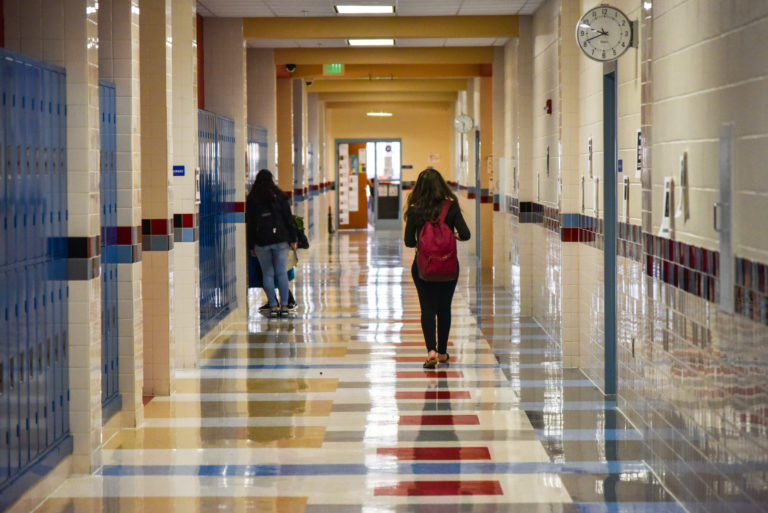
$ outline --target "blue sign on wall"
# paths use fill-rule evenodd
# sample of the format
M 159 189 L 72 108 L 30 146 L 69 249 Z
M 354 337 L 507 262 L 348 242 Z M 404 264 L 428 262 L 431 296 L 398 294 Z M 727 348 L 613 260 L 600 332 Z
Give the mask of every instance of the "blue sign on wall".
M 181 165 L 174 165 L 173 168 L 173 176 L 184 176 L 185 174 L 185 166 Z

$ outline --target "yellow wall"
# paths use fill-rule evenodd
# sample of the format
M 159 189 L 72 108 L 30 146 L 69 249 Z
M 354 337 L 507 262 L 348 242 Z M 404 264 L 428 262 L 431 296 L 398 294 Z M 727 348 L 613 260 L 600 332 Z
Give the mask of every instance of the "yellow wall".
M 430 165 L 429 160 L 430 155 L 440 155 L 440 161 L 432 165 L 447 178 L 451 176 L 451 151 L 450 146 L 453 134 L 452 127 L 452 108 L 450 103 L 395 103 L 386 105 L 356 104 L 341 105 L 328 103 L 326 132 L 328 149 L 326 166 L 329 171 L 335 169 L 335 139 L 356 138 L 398 139 L 402 140 L 402 165 L 413 165 L 412 169 L 403 170 L 402 180 L 415 181 L 419 172 Z M 370 117 L 365 115 L 370 110 L 392 112 L 393 116 L 389 118 Z

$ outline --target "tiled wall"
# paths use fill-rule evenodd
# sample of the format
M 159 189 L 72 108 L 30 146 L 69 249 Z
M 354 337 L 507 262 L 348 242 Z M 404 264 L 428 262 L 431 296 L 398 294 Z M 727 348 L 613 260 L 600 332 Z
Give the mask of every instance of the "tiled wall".
M 738 501 L 747 511 L 764 504 L 765 475 L 758 470 L 764 462 L 766 376 L 760 370 L 766 363 L 764 344 L 768 337 L 768 275 L 765 237 L 759 225 L 768 206 L 762 162 L 767 147 L 760 144 L 768 125 L 753 107 L 764 102 L 757 89 L 765 90 L 764 55 L 739 51 L 766 33 L 767 6 L 763 3 L 715 4 L 691 0 L 651 2 L 628 0 L 614 3 L 633 19 L 640 19 L 640 51 L 632 49 L 619 62 L 619 158 L 629 182 L 629 215 L 619 197 L 617 292 L 619 388 L 619 404 L 646 437 L 645 459 L 677 497 L 687 502 L 692 511 L 714 511 L 712 501 Z M 520 193 L 506 186 L 496 221 L 506 224 L 500 231 L 513 240 L 500 245 L 496 262 L 510 261 L 510 289 L 519 290 L 523 314 L 530 296 L 530 312 L 551 333 L 563 340 L 566 365 L 580 365 L 594 382 L 603 385 L 603 327 L 602 66 L 583 57 L 577 58 L 575 71 L 564 64 L 572 5 L 550 0 L 533 17 L 533 120 L 526 127 L 533 133 L 531 165 L 520 159 Z M 721 290 L 719 237 L 712 228 L 712 203 L 718 200 L 718 133 L 721 123 L 734 120 L 734 182 L 735 316 L 722 311 L 717 303 Z M 678 178 L 680 154 L 686 151 L 689 165 L 688 217 L 676 218 L 672 237 L 658 237 L 664 176 Z M 552 170 L 552 139 L 562 144 L 561 191 L 540 180 L 546 169 L 546 142 L 550 144 L 550 174 Z M 556 131 L 551 129 L 539 103 L 554 94 L 553 115 L 560 116 Z M 636 169 L 637 133 L 641 128 L 645 144 L 640 172 Z M 568 165 L 568 143 L 576 146 L 578 166 Z M 743 472 L 734 473 L 728 462 L 744 462 Z M 581 1 L 579 14 L 598 4 L 592 1 Z M 569 109 L 573 91 L 578 93 L 578 109 Z M 592 138 L 592 169 L 586 145 Z M 558 33 L 561 47 L 549 51 Z M 511 61 L 519 69 L 524 53 Z M 585 184 L 583 209 L 580 186 L 582 176 Z M 568 115 L 578 117 L 575 131 Z M 528 103 L 520 96 L 516 105 Z

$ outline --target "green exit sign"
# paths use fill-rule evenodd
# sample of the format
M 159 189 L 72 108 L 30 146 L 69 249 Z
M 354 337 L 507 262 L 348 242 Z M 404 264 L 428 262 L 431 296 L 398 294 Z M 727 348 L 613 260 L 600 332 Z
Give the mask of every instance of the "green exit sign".
M 342 75 L 344 72 L 344 65 L 335 63 L 333 64 L 324 64 L 323 69 L 323 75 Z

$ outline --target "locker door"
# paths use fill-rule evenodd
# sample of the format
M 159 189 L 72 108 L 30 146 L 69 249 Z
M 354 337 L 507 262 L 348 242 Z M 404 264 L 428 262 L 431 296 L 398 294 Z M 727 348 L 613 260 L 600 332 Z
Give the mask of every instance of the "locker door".
M 6 238 L 6 260 L 8 264 L 18 262 L 18 239 L 17 235 L 18 227 L 18 184 L 16 152 L 16 141 L 18 130 L 16 119 L 17 115 L 16 66 L 14 61 L 3 59 L 6 83 L 5 106 L 5 140 L 6 194 L 8 199 L 6 207 L 6 214 L 8 221 L 8 230 Z
M 7 306 L 9 311 L 8 329 L 8 368 L 9 372 L 8 381 L 8 391 L 9 425 L 10 429 L 9 446 L 10 455 L 9 464 L 9 471 L 11 475 L 15 474 L 20 466 L 20 423 L 19 419 L 20 411 L 19 400 L 20 396 L 19 389 L 18 353 L 19 339 L 19 300 L 21 296 L 19 288 L 19 270 L 15 268 L 6 273 L 6 279 L 8 286 Z
M 5 58 L 0 58 L 0 269 L 7 264 L 8 240 L 8 221 L 7 216 L 8 210 L 7 206 L 8 200 L 6 192 L 7 190 L 7 175 L 8 169 L 6 159 L 6 147 L 5 143 L 6 137 L 7 112 L 8 108 L 7 103 L 8 98 L 7 93 L 6 62 Z
M 30 258 L 37 258 L 43 255 L 40 215 L 40 178 L 39 145 L 41 140 L 40 127 L 40 67 L 36 65 L 26 64 L 25 68 L 27 105 L 27 141 L 26 145 L 27 177 L 29 190 L 28 201 L 28 228 L 30 236 L 28 240 L 28 254 Z
M 18 344 L 18 363 L 19 413 L 19 449 L 21 467 L 26 466 L 30 458 L 29 415 L 30 411 L 29 406 L 30 393 L 26 362 L 28 355 L 29 333 L 28 327 L 29 297 L 28 293 L 30 284 L 27 265 L 19 267 L 17 286 L 19 291 Z
M 31 188 L 30 177 L 30 164 L 28 159 L 30 151 L 29 146 L 29 99 L 27 90 L 28 80 L 26 65 L 22 62 L 18 62 L 16 86 L 17 96 L 17 112 L 18 134 L 16 142 L 16 147 L 18 167 L 18 189 L 19 228 L 17 240 L 19 245 L 17 251 L 19 250 L 18 261 L 23 262 L 31 257 L 30 250 L 32 237 L 29 231 L 31 226 L 29 219 L 30 211 L 30 192 Z
M 45 376 L 43 372 L 43 342 L 45 338 L 45 313 L 44 308 L 45 302 L 45 262 L 38 262 L 35 266 L 35 326 L 36 330 L 35 343 L 32 349 L 33 358 L 30 363 L 34 371 L 35 401 L 34 422 L 37 444 L 37 455 L 46 449 L 44 410 L 45 404 Z
M 62 433 L 69 433 L 69 412 L 70 400 L 68 376 L 69 335 L 67 320 L 68 318 L 68 305 L 69 289 L 66 282 L 62 282 L 62 286 L 63 298 L 62 302 L 63 318 L 63 327 L 61 339 L 61 379 L 60 402 L 62 409 Z
M 0 266 L 0 484 L 4 483 L 10 476 L 10 438 L 11 434 L 9 402 L 9 371 L 8 367 L 9 353 L 8 324 L 8 300 L 9 290 L 4 266 Z

